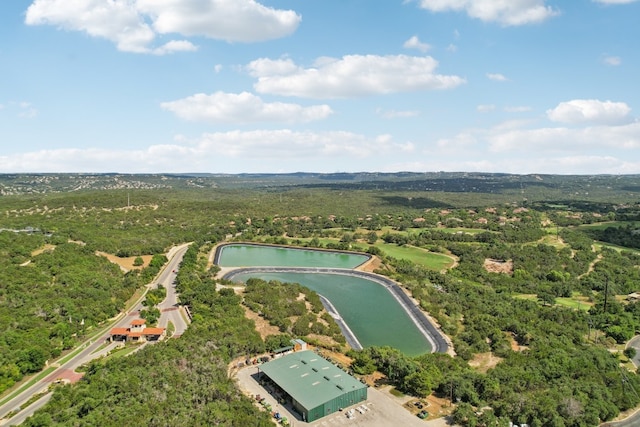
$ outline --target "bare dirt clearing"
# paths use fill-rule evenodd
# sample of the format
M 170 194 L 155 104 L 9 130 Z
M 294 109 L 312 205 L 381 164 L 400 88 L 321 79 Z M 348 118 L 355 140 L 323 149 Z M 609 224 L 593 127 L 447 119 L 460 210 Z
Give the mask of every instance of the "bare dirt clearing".
M 143 259 L 143 264 L 139 266 L 134 265 L 137 256 L 127 257 L 120 257 L 110 254 L 103 252 L 97 251 L 96 254 L 100 256 L 106 257 L 109 261 L 120 266 L 120 267 L 125 273 L 133 269 L 140 269 L 148 266 L 153 256 L 151 255 L 143 255 L 139 257 Z
M 276 335 L 281 333 L 278 327 L 270 325 L 268 321 L 247 307 L 243 305 L 242 306 L 245 312 L 245 316 L 249 319 L 254 321 L 256 330 L 260 335 L 263 340 L 270 335 Z
M 484 263 L 483 265 L 486 271 L 494 273 L 513 274 L 513 260 L 503 260 L 489 259 L 485 259 Z

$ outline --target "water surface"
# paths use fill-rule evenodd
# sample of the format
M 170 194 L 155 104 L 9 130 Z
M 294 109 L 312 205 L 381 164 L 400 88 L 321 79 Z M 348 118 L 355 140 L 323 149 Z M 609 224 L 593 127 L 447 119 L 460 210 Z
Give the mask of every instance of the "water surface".
M 292 273 L 257 272 L 237 274 L 233 280 L 244 282 L 253 276 L 267 281 L 276 280 L 282 282 L 294 282 L 299 283 L 329 299 L 361 343 L 363 347 L 388 345 L 398 349 L 410 356 L 422 354 L 431 350 L 430 344 L 398 302 L 386 288 L 379 284 L 363 278 L 337 274 L 313 273 Z
M 221 267 L 255 267 L 262 266 L 285 267 L 319 267 L 342 268 L 354 268 L 368 260 L 366 255 L 327 251 L 280 247 L 242 244 L 223 245 L 218 262 Z

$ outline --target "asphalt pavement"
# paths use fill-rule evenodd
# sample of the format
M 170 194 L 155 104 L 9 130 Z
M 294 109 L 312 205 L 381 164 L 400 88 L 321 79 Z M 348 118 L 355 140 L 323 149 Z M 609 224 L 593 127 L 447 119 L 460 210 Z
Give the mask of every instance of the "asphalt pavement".
M 105 327 L 99 336 L 86 341 L 79 346 L 82 350 L 69 360 L 58 366 L 54 372 L 46 376 L 21 392 L 17 395 L 0 406 L 0 426 L 17 425 L 46 403 L 44 397 L 24 407 L 34 396 L 41 394 L 51 396 L 48 392 L 50 385 L 59 378 L 65 376 L 68 372 L 72 372 L 80 366 L 107 353 L 117 344 L 112 343 L 101 349 L 110 337 L 109 331 L 113 328 L 125 328 L 130 326 L 131 319 L 137 318 L 142 305 L 143 295 L 128 312 L 120 314 L 111 325 Z M 167 325 L 170 320 L 175 326 L 175 337 L 181 335 L 188 326 L 185 316 L 179 314 L 178 297 L 175 291 L 175 274 L 189 245 L 187 244 L 172 249 L 168 255 L 169 261 L 151 286 L 162 284 L 167 290 L 167 298 L 160 304 L 161 316 L 159 321 Z M 10 419 L 4 418 L 11 412 L 15 413 Z

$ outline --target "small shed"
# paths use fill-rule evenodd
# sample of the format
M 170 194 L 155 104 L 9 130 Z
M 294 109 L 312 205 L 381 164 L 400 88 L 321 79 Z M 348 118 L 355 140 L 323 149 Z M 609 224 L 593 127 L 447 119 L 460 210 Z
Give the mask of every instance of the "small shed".
M 293 339 L 292 342 L 294 351 L 303 351 L 308 349 L 307 343 L 304 340 L 300 339 Z

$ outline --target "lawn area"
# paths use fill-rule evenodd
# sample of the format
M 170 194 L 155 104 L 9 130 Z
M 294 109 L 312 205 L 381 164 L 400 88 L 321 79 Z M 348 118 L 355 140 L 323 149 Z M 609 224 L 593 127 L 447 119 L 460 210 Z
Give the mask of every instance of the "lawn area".
M 597 250 L 601 250 L 603 248 L 609 248 L 615 250 L 619 252 L 624 251 L 628 251 L 637 253 L 640 251 L 636 250 L 638 249 L 621 246 L 616 245 L 605 242 L 597 241 L 594 245 L 594 246 Z
M 568 298 L 562 297 L 558 297 L 560 298 L 556 298 L 556 304 L 583 311 L 588 311 L 594 304 L 581 297 L 572 297 Z
M 472 234 L 477 234 L 489 231 L 484 229 L 478 228 L 472 228 L 456 227 L 450 228 L 442 227 L 431 227 L 413 228 L 409 228 L 403 231 L 396 230 L 391 227 L 381 227 L 383 228 L 376 233 L 380 236 L 388 232 L 394 234 L 402 234 L 406 235 L 411 234 L 419 234 L 424 231 L 435 231 L 449 233 L 459 233 L 457 232 Z M 364 234 L 368 233 L 368 230 L 361 229 L 360 232 Z
M 374 246 L 378 248 L 387 255 L 397 259 L 406 259 L 430 269 L 439 271 L 451 267 L 454 263 L 454 259 L 451 257 L 443 254 L 435 253 L 429 251 L 421 248 L 405 245 L 407 246 L 399 246 L 395 244 L 377 243 Z
M 586 298 L 580 295 L 576 294 L 571 297 L 559 297 L 555 299 L 556 305 L 563 306 L 574 309 L 578 310 L 587 311 L 592 307 L 593 303 L 589 302 Z M 529 300 L 533 301 L 537 301 L 537 294 L 517 294 L 513 296 L 516 298 Z
M 590 224 L 583 224 L 577 227 L 580 228 L 585 228 L 595 230 L 603 230 L 610 227 L 624 227 L 629 226 L 636 227 L 640 226 L 640 222 L 636 221 L 607 221 L 605 222 L 596 223 Z
M 397 259 L 406 259 L 430 269 L 438 271 L 452 267 L 455 262 L 453 257 L 443 254 L 431 252 L 425 249 L 407 245 L 403 246 L 399 246 L 395 244 L 379 241 L 373 245 L 362 242 L 353 243 L 352 247 L 357 250 L 366 251 L 369 246 L 374 246 L 380 249 L 384 254 Z M 320 238 L 319 241 L 325 247 L 328 243 L 335 244 L 339 243 L 339 239 L 324 238 Z M 310 238 L 300 238 L 298 239 L 289 239 L 293 241 L 309 242 Z
M 120 347 L 113 350 L 106 356 L 103 359 L 105 362 L 110 359 L 123 357 L 139 349 L 140 345 L 125 345 L 124 347 Z
M 558 238 L 554 230 L 554 234 L 548 234 L 544 236 L 534 244 L 543 244 L 551 246 L 558 248 L 561 248 L 567 246 L 563 240 Z

